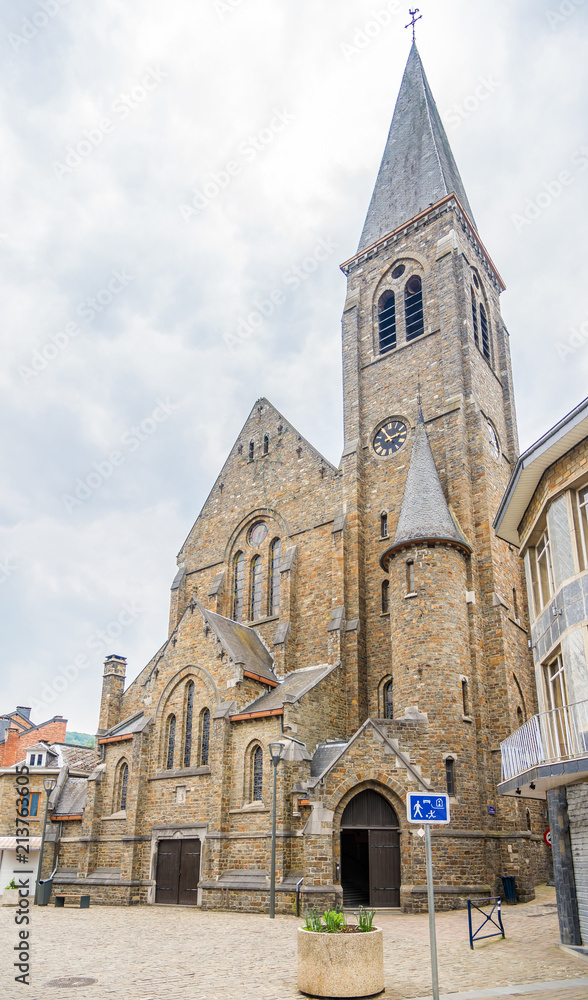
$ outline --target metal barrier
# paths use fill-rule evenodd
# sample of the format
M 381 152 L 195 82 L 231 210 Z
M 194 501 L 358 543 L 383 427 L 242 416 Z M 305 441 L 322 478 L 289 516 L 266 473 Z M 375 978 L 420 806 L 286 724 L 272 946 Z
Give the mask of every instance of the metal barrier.
M 298 918 L 300 915 L 300 888 L 305 878 L 300 878 L 296 885 L 296 914 Z
M 500 897 L 486 897 L 478 899 L 467 900 L 468 908 L 468 916 L 470 948 L 474 950 L 474 940 L 480 940 L 501 935 L 504 940 L 505 936 L 501 915 L 501 901 Z M 484 918 L 483 922 L 474 933 L 472 926 L 472 910 L 479 912 Z M 489 921 L 498 930 L 490 934 L 480 935 L 480 932 Z M 493 903 L 492 908 L 489 913 L 485 913 L 481 906 L 476 904 L 482 904 L 488 906 Z

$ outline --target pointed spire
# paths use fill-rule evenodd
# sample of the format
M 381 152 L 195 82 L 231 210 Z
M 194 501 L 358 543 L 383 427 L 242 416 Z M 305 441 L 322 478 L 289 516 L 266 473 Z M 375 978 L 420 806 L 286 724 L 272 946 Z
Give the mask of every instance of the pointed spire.
M 419 405 L 413 446 L 398 523 L 392 545 L 382 556 L 380 562 L 386 568 L 388 556 L 395 550 L 404 546 L 421 542 L 445 542 L 456 546 L 469 553 L 473 551 L 457 526 L 447 503 L 436 467 L 424 422 L 422 411 Z
M 449 194 L 455 193 L 473 225 L 475 224 L 464 187 L 443 125 L 427 80 L 417 48 L 413 41 L 400 89 L 386 146 L 358 249 L 358 253 Z

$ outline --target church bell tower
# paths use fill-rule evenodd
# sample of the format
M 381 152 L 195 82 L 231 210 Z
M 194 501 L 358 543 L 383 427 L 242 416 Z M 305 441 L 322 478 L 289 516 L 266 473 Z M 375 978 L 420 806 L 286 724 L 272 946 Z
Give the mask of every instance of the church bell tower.
M 399 719 L 414 705 L 428 717 L 431 736 L 429 771 L 437 789 L 444 787 L 448 759 L 454 760 L 460 801 L 479 827 L 488 828 L 490 809 L 508 810 L 496 802 L 495 783 L 500 779 L 498 743 L 516 726 L 521 700 L 530 711 L 534 703 L 532 665 L 527 647 L 524 587 L 516 551 L 493 535 L 492 521 L 518 453 L 508 333 L 499 311 L 503 281 L 482 241 L 416 46 L 412 43 L 382 161 L 356 254 L 342 265 L 348 284 L 342 323 L 345 439 L 343 461 L 350 564 L 347 618 L 359 617 L 366 626 L 348 651 L 348 714 L 351 729 L 367 717 Z

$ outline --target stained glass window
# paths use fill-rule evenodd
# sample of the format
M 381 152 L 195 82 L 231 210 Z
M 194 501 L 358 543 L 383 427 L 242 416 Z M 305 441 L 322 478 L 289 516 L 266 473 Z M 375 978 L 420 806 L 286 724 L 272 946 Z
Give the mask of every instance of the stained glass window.
M 251 598 L 250 617 L 252 621 L 256 621 L 261 617 L 262 597 L 262 562 L 260 556 L 255 556 L 251 563 Z
M 195 687 L 194 682 L 190 681 L 187 687 L 186 715 L 185 718 L 185 734 L 184 757 L 184 767 L 189 767 L 191 760 L 192 737 L 193 715 L 194 691 Z
M 128 774 L 128 766 L 125 762 L 120 769 L 120 781 L 119 810 L 126 810 L 127 796 Z
M 252 789 L 253 793 L 252 797 L 254 801 L 262 801 L 263 769 L 263 752 L 261 747 L 257 746 L 253 752 L 252 759 Z
M 209 755 L 210 720 L 210 711 L 206 708 L 201 712 L 200 727 L 200 765 L 205 767 L 208 763 Z
M 168 729 L 167 752 L 167 769 L 172 769 L 174 765 L 175 734 L 176 730 L 176 719 L 175 715 L 171 715 L 168 719 Z
M 243 593 L 244 571 L 244 556 L 241 551 L 235 556 L 234 567 L 234 589 L 233 612 L 233 619 L 237 621 L 241 621 L 243 609 Z
M 274 539 L 271 545 L 270 554 L 270 594 L 269 611 L 270 615 L 274 615 L 278 614 L 280 606 L 280 596 L 281 574 L 280 570 L 281 562 L 281 539 Z
M 266 539 L 268 532 L 268 525 L 264 522 L 258 522 L 251 527 L 249 534 L 249 544 L 255 547 L 259 546 Z

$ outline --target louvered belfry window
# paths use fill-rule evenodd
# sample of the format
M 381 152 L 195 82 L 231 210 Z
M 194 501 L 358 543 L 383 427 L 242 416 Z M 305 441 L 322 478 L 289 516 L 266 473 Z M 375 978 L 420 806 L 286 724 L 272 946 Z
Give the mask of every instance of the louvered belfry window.
M 378 313 L 379 353 L 382 354 L 395 348 L 396 346 L 396 317 L 395 298 L 394 293 L 390 291 L 384 294 L 380 301 Z
M 407 282 L 405 288 L 405 308 L 406 340 L 409 341 L 416 338 L 424 333 L 424 319 L 422 289 L 422 283 L 420 277 L 413 275 Z
M 485 358 L 490 362 L 490 350 L 489 327 L 486 311 L 483 304 L 480 302 L 480 326 L 481 332 L 482 352 Z

